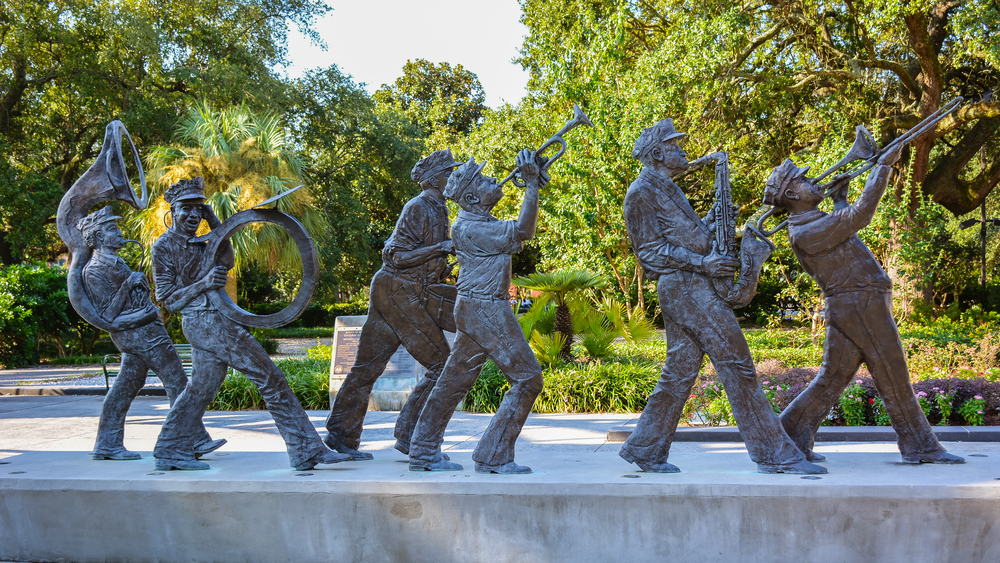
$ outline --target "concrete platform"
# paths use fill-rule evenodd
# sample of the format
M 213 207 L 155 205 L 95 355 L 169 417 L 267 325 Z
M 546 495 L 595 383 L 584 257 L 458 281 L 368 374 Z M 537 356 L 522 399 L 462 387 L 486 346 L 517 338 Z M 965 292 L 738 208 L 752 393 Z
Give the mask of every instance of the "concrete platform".
M 214 437 L 227 437 L 231 443 L 206 459 L 213 469 L 201 472 L 155 472 L 151 458 L 129 462 L 94 462 L 86 454 L 93 439 L 99 402 L 92 397 L 0 397 L 0 456 L 11 463 L 0 467 L 0 559 L 19 561 L 263 561 L 636 561 L 909 561 L 1000 561 L 1000 444 L 967 442 L 944 444 L 951 451 L 968 457 L 964 466 L 911 466 L 901 464 L 894 443 L 825 443 L 816 449 L 828 457 L 829 474 L 817 479 L 757 473 L 741 443 L 676 443 L 670 457 L 684 472 L 670 475 L 642 473 L 616 456 L 620 445 L 607 442 L 607 431 L 626 422 L 632 415 L 532 415 L 518 444 L 518 462 L 534 467 L 534 474 L 518 476 L 480 475 L 472 471 L 471 453 L 490 416 L 457 413 L 445 441 L 448 453 L 468 470 L 444 473 L 409 473 L 404 456 L 390 449 L 395 413 L 370 412 L 362 447 L 375 452 L 376 460 L 332 465 L 301 473 L 289 469 L 282 444 L 266 412 L 209 413 L 205 420 Z M 167 405 L 163 399 L 139 398 L 133 408 L 125 443 L 148 456 Z M 309 413 L 320 426 L 325 412 Z
M 858 427 L 836 426 L 824 426 L 819 429 L 816 436 L 816 442 L 896 442 L 898 436 L 891 426 L 868 426 Z M 1000 427 L 992 426 L 931 426 L 939 441 L 968 442 L 1000 442 Z M 676 430 L 674 442 L 744 442 L 737 427 L 681 427 Z M 608 431 L 607 438 L 609 442 L 625 442 L 635 429 L 635 422 L 624 425 L 616 426 Z

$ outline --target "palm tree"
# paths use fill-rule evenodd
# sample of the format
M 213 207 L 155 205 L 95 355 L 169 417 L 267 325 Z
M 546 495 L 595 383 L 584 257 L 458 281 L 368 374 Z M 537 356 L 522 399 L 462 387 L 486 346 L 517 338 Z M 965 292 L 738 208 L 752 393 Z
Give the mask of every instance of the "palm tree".
M 539 305 L 550 300 L 554 301 L 556 305 L 555 332 L 561 333 L 565 339 L 561 352 L 562 357 L 568 360 L 572 358 L 572 347 L 574 335 L 571 311 L 567 300 L 574 292 L 587 289 L 603 288 L 606 283 L 604 279 L 598 275 L 586 270 L 565 270 L 556 272 L 544 273 L 537 273 L 524 277 L 519 277 L 513 280 L 514 285 L 525 289 L 538 291 L 542 292 Z
M 181 179 L 204 177 L 207 201 L 221 221 L 272 196 L 304 183 L 303 163 L 286 142 L 286 132 L 278 116 L 270 114 L 257 115 L 244 106 L 217 111 L 205 102 L 192 108 L 179 124 L 174 145 L 155 147 L 146 159 L 153 195 L 146 210 L 130 218 L 128 226 L 132 234 L 148 248 L 167 229 L 169 206 L 161 197 L 167 187 Z M 237 258 L 234 273 L 239 272 L 251 262 L 258 263 L 270 271 L 299 268 L 302 264 L 296 247 L 283 229 L 268 223 L 242 229 L 231 238 Z M 326 219 L 315 205 L 308 190 L 301 189 L 277 202 L 279 209 L 298 218 L 310 234 L 317 235 L 327 227 Z M 227 291 L 235 295 L 235 278 L 231 276 Z

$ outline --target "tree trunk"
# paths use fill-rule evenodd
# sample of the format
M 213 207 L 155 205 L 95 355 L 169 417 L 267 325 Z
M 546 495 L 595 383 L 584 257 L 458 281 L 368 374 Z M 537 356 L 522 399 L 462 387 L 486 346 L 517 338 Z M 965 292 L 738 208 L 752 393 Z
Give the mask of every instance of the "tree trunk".
M 557 305 L 554 329 L 566 338 L 560 353 L 561 357 L 566 360 L 572 360 L 572 346 L 574 337 L 572 327 L 572 320 L 570 310 L 567 304 L 563 302 Z

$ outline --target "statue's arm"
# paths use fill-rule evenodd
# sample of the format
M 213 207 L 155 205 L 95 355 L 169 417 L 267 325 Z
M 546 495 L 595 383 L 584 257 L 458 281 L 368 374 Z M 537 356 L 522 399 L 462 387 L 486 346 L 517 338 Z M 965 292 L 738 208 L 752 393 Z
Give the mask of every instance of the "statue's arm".
M 853 205 L 842 206 L 830 214 L 796 229 L 795 245 L 808 254 L 818 254 L 827 252 L 855 236 L 859 231 L 869 225 L 891 177 L 892 170 L 889 166 L 877 165 L 869 175 L 863 193 Z
M 546 171 L 542 169 L 532 156 L 531 150 L 522 150 L 515 159 L 521 176 L 526 185 L 525 195 L 517 222 L 517 235 L 522 242 L 532 239 L 536 232 L 539 213 L 539 196 L 541 187 L 548 183 L 549 177 Z
M 685 248 L 671 243 L 665 232 L 663 223 L 673 221 L 640 191 L 627 194 L 625 205 L 626 224 L 635 253 L 639 261 L 645 268 L 660 273 L 670 270 L 683 270 L 704 273 L 703 261 L 704 257 Z
M 453 251 L 452 243 L 450 239 L 428 245 L 422 244 L 431 237 L 431 226 L 425 210 L 420 205 L 411 205 L 405 208 L 394 233 L 392 241 L 386 250 L 386 259 L 392 266 L 401 269 L 414 267 L 433 259 L 447 255 Z
M 164 253 L 162 249 L 158 253 L 155 245 L 152 256 L 152 264 L 155 287 L 155 294 L 157 299 L 169 312 L 174 313 L 181 310 L 199 295 L 208 289 L 203 279 L 184 287 L 178 287 L 175 282 L 177 274 L 172 255 Z
M 225 267 L 227 271 L 235 266 L 235 253 L 233 248 L 229 239 L 225 239 L 220 245 L 217 255 L 217 265 Z M 218 218 L 209 204 L 203 204 L 204 211 L 203 216 L 211 229 L 214 230 L 221 227 L 222 223 Z

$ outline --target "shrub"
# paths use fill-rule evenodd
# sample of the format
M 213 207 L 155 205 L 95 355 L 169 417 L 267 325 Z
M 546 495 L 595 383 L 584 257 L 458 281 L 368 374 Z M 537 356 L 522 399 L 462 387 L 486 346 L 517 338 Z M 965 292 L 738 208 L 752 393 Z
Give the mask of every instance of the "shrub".
M 291 389 L 306 410 L 329 410 L 329 360 L 298 359 L 277 360 L 276 365 L 283 371 Z M 257 389 L 245 376 L 234 370 L 230 370 L 218 394 L 209 406 L 209 410 L 261 410 L 266 408 L 265 402 Z

